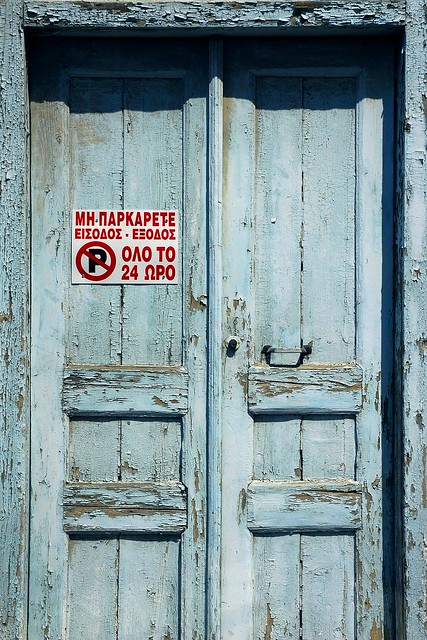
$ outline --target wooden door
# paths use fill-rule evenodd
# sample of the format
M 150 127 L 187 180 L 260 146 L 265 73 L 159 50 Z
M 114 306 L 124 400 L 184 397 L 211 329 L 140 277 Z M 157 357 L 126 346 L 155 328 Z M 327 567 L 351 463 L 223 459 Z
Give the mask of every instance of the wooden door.
M 204 638 L 205 522 L 205 469 L 206 271 L 205 267 L 206 45 L 194 41 L 74 40 L 36 40 L 31 48 L 32 274 L 32 414 L 29 639 L 114 640 Z M 179 213 L 179 283 L 174 285 L 122 286 L 95 284 L 71 285 L 71 213 L 73 209 L 104 210 L 173 209 Z
M 392 53 L 381 39 L 372 46 L 363 41 L 257 40 L 225 41 L 224 88 L 223 335 L 238 336 L 241 346 L 224 354 L 223 373 L 222 506 L 222 639 L 363 639 L 384 637 L 383 494 L 387 480 L 387 438 L 390 432 L 390 393 L 392 261 Z M 312 354 L 305 358 L 278 349 L 299 349 L 310 344 Z M 277 350 L 265 354 L 267 344 Z
M 377 640 L 387 636 L 385 622 L 391 565 L 383 560 L 387 549 L 389 445 L 391 433 L 392 273 L 392 54 L 388 42 L 377 38 L 374 44 L 359 39 L 229 39 L 210 47 L 207 40 L 34 38 L 30 47 L 32 206 L 32 411 L 29 640 L 202 640 L 282 640 Z M 173 209 L 178 212 L 180 262 L 177 284 L 123 285 L 94 284 L 72 285 L 71 211 L 82 208 L 93 210 Z M 212 261 L 207 282 L 208 246 L 217 255 L 219 243 L 211 234 L 222 206 L 222 260 Z M 223 116 L 223 147 L 217 145 Z

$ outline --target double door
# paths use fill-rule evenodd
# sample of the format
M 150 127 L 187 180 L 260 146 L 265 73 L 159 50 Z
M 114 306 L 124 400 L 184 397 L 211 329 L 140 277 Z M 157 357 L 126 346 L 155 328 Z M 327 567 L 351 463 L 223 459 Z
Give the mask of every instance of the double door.
M 30 47 L 32 210 L 32 411 L 29 639 L 93 640 L 360 639 L 384 637 L 387 615 L 389 502 L 387 496 L 391 424 L 392 282 L 392 51 L 386 40 L 236 39 L 215 40 L 33 38 Z M 178 234 L 177 282 L 72 284 L 72 211 L 77 210 L 176 211 Z

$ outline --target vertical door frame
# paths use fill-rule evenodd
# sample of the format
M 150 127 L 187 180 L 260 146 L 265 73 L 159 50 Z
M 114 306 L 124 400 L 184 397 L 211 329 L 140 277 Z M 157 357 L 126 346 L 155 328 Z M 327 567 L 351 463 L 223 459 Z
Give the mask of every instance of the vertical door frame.
M 25 47 L 23 25 L 23 8 L 20 0 L 9 0 L 0 6 L 0 73 L 2 78 L 0 94 L 0 220 L 0 479 L 0 635 L 6 640 L 26 638 L 28 553 L 29 489 L 29 438 L 30 392 L 29 286 L 30 270 L 29 252 L 30 242 L 28 179 L 28 149 L 27 144 L 28 116 Z
M 367 34 L 371 31 L 400 30 L 402 40 L 398 84 L 396 241 L 396 344 L 395 348 L 396 420 L 396 496 L 397 556 L 400 569 L 396 584 L 398 637 L 404 640 L 424 640 L 426 628 L 427 540 L 427 383 L 426 366 L 427 328 L 427 251 L 425 214 L 427 210 L 426 107 L 425 71 L 427 64 L 425 6 L 421 0 L 398 0 L 392 3 L 375 0 L 353 3 L 337 0 L 326 3 L 260 3 L 220 4 L 189 2 L 129 3 L 124 11 L 108 5 L 69 1 L 48 2 L 8 0 L 0 6 L 0 61 L 1 69 L 0 100 L 1 197 L 0 208 L 0 398 L 0 627 L 3 640 L 24 640 L 26 636 L 29 487 L 29 356 L 29 233 L 27 89 L 24 29 L 64 33 L 82 30 L 145 33 L 154 27 L 169 35 L 185 32 L 200 35 L 219 33 L 258 35 L 262 24 L 264 35 L 309 33 L 315 34 Z M 210 590 L 218 579 L 218 512 L 211 512 L 212 565 L 216 567 L 210 578 Z M 218 408 L 218 392 L 210 391 L 210 460 L 214 466 L 219 460 L 212 438 L 215 431 L 215 412 Z M 213 214 L 210 242 L 211 256 L 210 269 L 218 268 L 218 228 Z M 220 214 L 219 179 L 212 177 L 209 199 L 212 213 Z M 211 106 L 220 101 L 221 82 L 212 65 L 210 89 Z M 211 164 L 215 137 L 219 135 L 220 121 L 217 108 L 211 114 Z M 212 333 L 209 343 L 215 354 L 221 347 L 218 334 Z M 211 383 L 219 378 L 214 359 L 209 372 Z M 218 476 L 212 475 L 210 489 L 211 496 L 215 495 Z M 209 619 L 215 619 L 217 605 L 213 601 Z M 209 294 L 218 300 L 220 290 L 211 290 Z M 209 319 L 217 324 L 218 318 L 213 311 Z
M 397 638 L 420 640 L 427 634 L 427 385 L 425 348 L 427 344 L 427 234 L 426 222 L 427 202 L 427 157 L 426 153 L 427 131 L 427 110 L 425 76 L 427 65 L 427 51 L 425 47 L 427 28 L 424 3 L 418 0 L 407 0 L 406 6 L 405 33 L 402 39 L 402 54 L 400 72 L 400 104 L 398 110 L 398 166 L 396 243 L 398 262 L 396 284 L 397 301 L 396 345 L 397 351 L 395 360 L 397 389 L 396 436 L 396 467 L 398 471 L 396 490 L 397 555 L 401 572 L 397 589 Z

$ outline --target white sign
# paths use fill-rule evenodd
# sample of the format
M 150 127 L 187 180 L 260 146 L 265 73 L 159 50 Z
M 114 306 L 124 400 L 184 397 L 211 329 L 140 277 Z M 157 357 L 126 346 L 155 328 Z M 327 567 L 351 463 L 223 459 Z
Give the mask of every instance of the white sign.
M 178 284 L 178 215 L 177 211 L 117 210 L 74 210 L 72 221 L 72 284 Z

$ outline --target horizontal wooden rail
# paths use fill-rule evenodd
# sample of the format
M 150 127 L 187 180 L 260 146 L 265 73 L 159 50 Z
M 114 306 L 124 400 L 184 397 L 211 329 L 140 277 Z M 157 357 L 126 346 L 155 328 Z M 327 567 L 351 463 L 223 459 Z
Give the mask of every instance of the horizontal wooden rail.
M 310 414 L 354 414 L 360 411 L 362 403 L 362 369 L 356 365 L 341 366 L 326 365 L 308 368 L 251 367 L 249 371 L 249 409 L 251 413 L 268 415 L 281 414 L 291 414 L 295 415 Z
M 63 507 L 63 517 L 64 529 L 69 533 L 90 532 L 103 533 L 116 532 L 139 533 L 180 533 L 186 528 L 187 521 L 186 490 L 181 483 L 115 483 L 68 483 L 64 484 Z
M 120 0 L 113 2 L 71 0 L 31 1 L 25 3 L 24 23 L 27 28 L 49 28 L 57 31 L 74 28 L 113 29 L 122 28 L 135 30 L 139 29 L 180 28 L 186 31 L 199 28 L 231 31 L 268 28 L 302 30 L 321 27 L 326 28 L 347 27 L 353 29 L 365 28 L 398 27 L 405 24 L 405 2 L 401 0 L 390 2 L 382 0 L 367 0 L 354 2 L 343 0 L 330 0 L 269 2 L 264 0 L 259 2 L 188 2 L 129 2 Z
M 104 368 L 86 367 L 67 368 L 64 373 L 63 394 L 63 411 L 71 416 L 80 415 L 126 416 L 128 415 L 154 417 L 180 416 L 186 413 L 188 405 L 188 373 L 182 368 L 167 367 L 133 368 L 112 367 Z
M 326 532 L 355 531 L 361 527 L 361 484 L 352 481 L 320 482 L 301 481 L 297 482 L 276 482 L 254 481 L 248 486 L 248 513 L 247 518 L 248 528 L 254 532 Z

